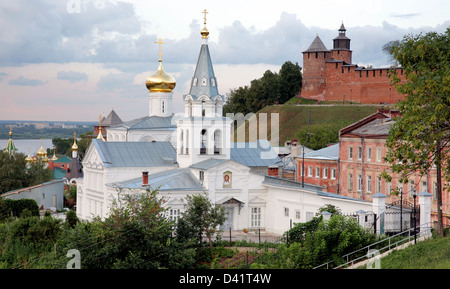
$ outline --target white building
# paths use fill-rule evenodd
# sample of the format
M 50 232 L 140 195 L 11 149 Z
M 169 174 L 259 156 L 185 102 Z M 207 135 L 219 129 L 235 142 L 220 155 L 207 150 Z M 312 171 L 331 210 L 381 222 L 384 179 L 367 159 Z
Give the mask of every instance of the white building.
M 160 196 L 166 198 L 170 215 L 175 218 L 183 211 L 185 198 L 189 194 L 206 193 L 214 204 L 225 206 L 227 213 L 227 220 L 222 229 L 230 229 L 235 230 L 259 228 L 271 232 L 280 234 L 287 230 L 292 222 L 304 222 L 312 219 L 319 208 L 326 204 L 336 205 L 344 212 L 354 212 L 360 209 L 370 211 L 372 207 L 371 203 L 323 192 L 321 187 L 306 185 L 303 189 L 301 183 L 279 178 L 283 164 L 277 154 L 267 141 L 239 144 L 232 142 L 232 120 L 222 116 L 223 96 L 219 94 L 207 41 L 209 34 L 206 27 L 201 31 L 202 42 L 196 69 L 192 79 L 189 94 L 184 96 L 185 110 L 184 116 L 176 120 L 172 117 L 171 98 L 175 81 L 165 73 L 160 62 L 157 73 L 148 79 L 146 84 L 149 91 L 149 116 L 108 129 L 108 141 L 93 140 L 83 160 L 84 179 L 78 181 L 77 206 L 77 214 L 79 218 L 88 220 L 95 216 L 106 217 L 113 201 L 121 202 L 121 196 L 126 193 L 139 193 L 149 188 L 159 190 Z

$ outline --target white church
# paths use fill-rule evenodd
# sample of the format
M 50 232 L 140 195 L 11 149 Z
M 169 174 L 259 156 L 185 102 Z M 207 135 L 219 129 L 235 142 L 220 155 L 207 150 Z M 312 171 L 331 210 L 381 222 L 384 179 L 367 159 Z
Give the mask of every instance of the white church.
M 161 47 L 158 70 L 145 81 L 149 94 L 149 115 L 141 118 L 110 127 L 107 133 L 107 141 L 101 138 L 93 139 L 82 162 L 85 177 L 78 179 L 77 204 L 77 216 L 83 220 L 90 220 L 94 217 L 106 218 L 114 201 L 120 201 L 124 194 L 139 194 L 148 189 L 158 189 L 159 196 L 165 198 L 170 217 L 176 219 L 184 209 L 186 195 L 205 193 L 214 204 L 224 206 L 227 213 L 227 221 L 221 229 L 227 230 L 258 229 L 277 234 L 287 231 L 292 223 L 305 222 L 311 220 L 319 208 L 329 203 L 340 208 L 342 212 L 368 211 L 372 210 L 372 203 L 324 192 L 322 187 L 304 184 L 298 182 L 280 178 L 283 164 L 275 151 L 266 139 L 251 143 L 234 142 L 233 120 L 223 116 L 224 97 L 218 92 L 218 82 L 214 72 L 208 45 L 208 31 L 205 26 L 201 32 L 202 42 L 196 68 L 192 78 L 189 93 L 184 96 L 185 111 L 183 116 L 175 117 L 172 110 L 172 91 L 176 84 L 175 79 L 165 72 L 162 66 Z

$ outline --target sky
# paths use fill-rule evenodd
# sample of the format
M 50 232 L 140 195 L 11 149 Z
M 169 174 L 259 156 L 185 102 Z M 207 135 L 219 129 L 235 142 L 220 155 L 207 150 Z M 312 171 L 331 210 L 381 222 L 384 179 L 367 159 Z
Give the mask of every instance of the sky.
M 450 24 L 450 2 L 446 0 L 373 0 L 369 1 L 351 0 L 300 1 L 296 0 L 230 0 L 224 1 L 190 0 L 1 0 L 0 8 L 0 120 L 70 121 L 97 121 L 100 115 L 105 116 L 113 109 L 125 121 L 148 115 L 148 92 L 144 81 L 158 69 L 159 45 L 154 42 L 161 38 L 166 43 L 162 45 L 163 69 L 175 78 L 177 84 L 173 92 L 173 111 L 183 112 L 183 95 L 187 94 L 202 42 L 200 32 L 203 27 L 203 10 L 207 9 L 207 28 L 210 32 L 208 42 L 220 95 L 227 95 L 233 89 L 250 84 L 251 80 L 260 78 L 267 69 L 277 73 L 285 61 L 302 64 L 302 51 L 306 50 L 318 34 L 328 49 L 332 49 L 332 39 L 337 36 L 341 23 L 345 24 L 353 53 L 353 62 L 361 66 L 385 67 L 391 65 L 389 58 L 382 51 L 382 46 L 392 40 L 400 40 L 407 34 L 434 31 L 442 33 Z

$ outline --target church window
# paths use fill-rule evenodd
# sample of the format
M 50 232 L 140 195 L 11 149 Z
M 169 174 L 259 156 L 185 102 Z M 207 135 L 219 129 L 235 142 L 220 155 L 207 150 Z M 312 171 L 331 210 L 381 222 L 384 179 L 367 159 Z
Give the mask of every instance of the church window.
M 215 79 L 213 78 L 211 78 L 211 86 L 214 87 L 215 87 Z
M 201 132 L 201 139 L 200 154 L 206 154 L 207 152 L 207 132 L 204 128 Z
M 178 220 L 180 214 L 180 210 L 178 209 L 170 209 L 169 212 L 169 218 L 170 220 L 175 222 L 175 224 Z
M 315 53 L 315 58 L 318 58 L 318 52 Z
M 369 192 L 369 194 L 372 190 L 372 176 L 368 175 L 370 176 L 367 176 L 367 192 Z
M 318 178 L 320 178 L 320 168 L 318 167 L 316 167 L 315 177 Z
M 204 180 L 204 171 L 199 171 L 199 180 L 202 181 Z
M 260 227 L 261 225 L 261 208 L 257 207 L 253 208 L 251 208 L 251 227 Z
M 221 154 L 222 142 L 222 135 L 220 130 L 216 130 L 214 133 L 214 154 Z
M 296 219 L 300 219 L 301 218 L 301 214 L 300 210 L 295 210 L 295 217 Z
M 165 103 L 163 100 L 162 105 L 162 113 L 165 113 Z
M 284 208 L 284 215 L 285 217 L 289 217 L 289 208 L 285 207 Z
M 194 78 L 193 81 L 193 85 L 194 87 L 197 86 L 198 79 L 196 78 Z
M 353 174 L 351 173 L 349 173 L 348 178 L 348 190 L 351 191 L 353 190 Z
M 203 87 L 207 86 L 207 80 L 208 79 L 204 78 L 202 80 L 202 85 Z

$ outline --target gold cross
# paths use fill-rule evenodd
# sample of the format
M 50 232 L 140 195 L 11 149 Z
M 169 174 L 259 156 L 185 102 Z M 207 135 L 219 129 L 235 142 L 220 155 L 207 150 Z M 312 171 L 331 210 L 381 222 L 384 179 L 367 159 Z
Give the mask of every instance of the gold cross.
M 206 14 L 208 13 L 206 9 L 202 12 L 204 15 L 204 23 L 206 26 Z
M 157 41 L 153 43 L 158 43 L 159 45 L 159 54 L 160 60 L 162 59 L 161 46 L 163 44 L 164 44 L 166 43 L 161 41 L 163 40 L 160 38 L 159 37 L 158 41 Z

